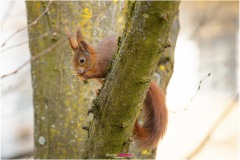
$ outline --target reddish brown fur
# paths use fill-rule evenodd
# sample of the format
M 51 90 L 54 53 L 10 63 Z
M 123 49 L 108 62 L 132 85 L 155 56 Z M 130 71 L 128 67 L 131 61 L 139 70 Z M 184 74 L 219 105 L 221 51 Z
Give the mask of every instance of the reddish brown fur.
M 144 112 L 144 122 L 141 128 L 136 121 L 134 131 L 135 132 L 138 145 L 141 148 L 156 148 L 159 141 L 164 135 L 166 131 L 167 127 L 168 119 L 168 113 L 165 102 L 165 96 L 155 82 L 151 82 L 144 104 L 143 110 Z
M 168 118 L 168 114 L 167 109 L 165 103 L 165 97 L 158 86 L 152 82 L 150 85 L 144 104 L 143 110 L 144 112 L 144 124 L 140 127 L 136 121 L 134 131 L 135 132 L 137 141 L 140 148 L 153 148 L 157 146 L 158 142 L 163 136 L 166 131 Z M 80 66 L 88 69 L 83 74 L 77 75 L 85 79 L 94 78 L 105 78 L 107 71 L 108 67 L 112 60 L 113 55 L 117 49 L 117 36 L 110 36 L 101 41 L 96 47 L 92 47 L 87 45 L 87 49 L 90 54 L 88 55 L 84 55 L 82 46 L 80 46 L 76 49 L 73 48 L 74 52 L 74 56 L 73 63 L 77 72 Z M 80 42 L 83 41 L 87 44 L 84 39 L 79 29 L 77 35 L 77 40 L 78 45 L 81 45 Z M 88 62 L 84 65 L 80 65 L 79 58 L 81 56 L 85 56 Z M 70 43 L 75 43 L 71 37 L 69 37 Z

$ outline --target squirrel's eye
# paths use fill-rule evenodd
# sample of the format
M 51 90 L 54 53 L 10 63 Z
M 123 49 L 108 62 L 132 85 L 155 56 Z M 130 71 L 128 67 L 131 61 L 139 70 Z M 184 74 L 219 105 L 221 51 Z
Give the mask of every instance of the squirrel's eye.
M 85 58 L 83 57 L 81 57 L 79 61 L 81 65 L 82 64 L 85 63 Z

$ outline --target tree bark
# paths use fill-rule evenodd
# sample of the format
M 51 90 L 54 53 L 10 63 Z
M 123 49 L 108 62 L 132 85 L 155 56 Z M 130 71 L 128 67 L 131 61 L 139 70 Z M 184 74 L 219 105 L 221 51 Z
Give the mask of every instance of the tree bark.
M 155 73 L 153 79 L 165 93 L 169 82 L 173 73 L 174 63 L 174 55 L 177 39 L 180 27 L 179 24 L 179 19 L 177 14 L 170 31 L 169 36 L 168 38 L 170 43 L 170 47 L 166 48 L 164 52 L 162 54 Z M 152 159 L 153 159 L 156 157 L 156 153 L 157 149 L 146 149 L 140 150 L 136 148 L 138 147 L 134 145 L 130 145 L 129 152 L 130 154 L 131 152 L 131 158 Z M 140 119 L 141 120 L 142 116 Z
M 178 16 L 177 16 L 174 21 L 172 27 L 170 31 L 169 38 L 169 46 L 163 53 L 160 59 L 156 72 L 157 73 L 160 75 L 160 85 L 163 90 L 166 91 L 168 84 L 173 73 L 174 63 L 174 55 L 177 39 L 180 28 L 179 24 L 179 20 Z
M 117 32 L 115 18 L 121 18 L 121 10 L 122 3 L 104 2 L 75 2 L 53 1 L 50 5 L 49 10 L 35 25 L 29 28 L 29 38 L 37 37 L 45 33 L 49 33 L 49 36 L 36 42 L 31 42 L 29 46 L 32 56 L 34 56 L 50 47 L 51 49 L 51 51 L 37 60 L 31 63 L 33 94 L 34 98 L 33 102 L 34 106 L 34 158 L 49 159 L 80 159 L 83 152 L 83 147 L 88 136 L 86 131 L 81 128 L 87 124 L 90 120 L 87 115 L 87 111 L 91 105 L 90 103 L 95 95 L 95 90 L 93 86 L 93 81 L 88 84 L 83 84 L 73 75 L 74 73 L 71 63 L 72 59 L 72 51 L 69 46 L 68 41 L 62 38 L 66 38 L 63 24 L 67 22 L 70 29 L 75 32 L 78 25 L 82 26 L 82 30 L 90 42 L 96 42 L 101 35 Z M 45 9 L 49 2 L 39 1 L 26 1 L 28 24 L 34 21 Z M 105 26 L 104 31 L 101 31 L 101 26 Z M 115 10 L 107 10 L 110 8 L 115 8 Z M 107 22 L 101 25 L 99 22 Z M 117 25 L 121 26 L 123 21 Z M 56 45 L 58 47 L 51 48 Z M 114 14 L 119 13 L 119 15 Z
M 175 17 L 178 11 L 179 2 L 154 2 L 156 1 L 142 2 L 139 1 L 132 4 L 130 12 L 122 38 L 118 40 L 119 48 L 112 65 L 111 70 L 98 97 L 94 102 L 94 118 L 90 125 L 88 138 L 84 154 L 84 158 L 113 158 L 117 154 L 128 151 L 128 148 L 131 140 L 134 124 L 140 109 L 146 96 L 151 77 L 154 73 L 162 53 L 168 45 L 168 35 Z

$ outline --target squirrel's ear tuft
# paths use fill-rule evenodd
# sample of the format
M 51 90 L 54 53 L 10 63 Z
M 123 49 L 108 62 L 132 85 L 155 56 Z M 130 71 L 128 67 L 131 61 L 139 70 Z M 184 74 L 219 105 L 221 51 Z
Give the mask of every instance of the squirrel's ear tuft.
M 78 44 L 80 44 L 80 43 L 84 38 L 81 32 L 80 27 L 79 28 L 78 26 L 76 35 Z
M 72 49 L 75 50 L 77 49 L 78 45 L 77 41 L 75 41 L 77 40 L 73 38 L 75 37 L 69 37 L 69 41 Z
M 65 28 L 66 33 L 70 43 L 72 49 L 75 50 L 77 49 L 78 45 L 77 41 L 76 40 L 71 34 L 67 26 Z
M 77 36 L 77 41 L 79 46 L 82 51 L 87 51 L 88 47 L 87 43 L 84 41 L 84 38 L 81 32 L 80 27 L 78 27 L 77 29 L 76 38 Z
M 83 40 L 79 42 L 79 45 L 82 51 L 88 51 L 88 44 L 84 41 Z

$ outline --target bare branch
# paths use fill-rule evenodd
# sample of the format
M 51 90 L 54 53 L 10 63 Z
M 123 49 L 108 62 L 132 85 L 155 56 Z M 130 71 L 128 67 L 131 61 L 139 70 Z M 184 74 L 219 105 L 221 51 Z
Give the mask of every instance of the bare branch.
M 203 139 L 200 143 L 187 157 L 187 159 L 191 159 L 198 153 L 199 153 L 207 142 L 211 136 L 212 134 L 218 127 L 227 116 L 232 110 L 233 108 L 237 106 L 236 103 L 238 100 L 239 94 L 236 94 L 230 102 L 229 105 L 226 106 L 225 109 L 217 119 L 213 125 L 207 133 Z
M 63 38 L 57 42 L 45 50 L 35 56 L 32 57 L 27 61 L 20 66 L 15 70 L 12 72 L 1 76 L 1 80 L 2 79 L 8 76 L 15 74 L 21 69 L 27 65 L 27 64 L 36 60 L 42 56 L 46 54 L 51 51 L 51 50 L 55 48 L 60 44 L 66 40 L 66 38 Z
M 48 36 L 49 34 L 49 32 L 47 32 L 39 36 L 33 38 L 27 41 L 16 44 L 2 50 L 1 53 L 2 53 L 8 50 L 12 49 L 16 47 L 18 47 L 22 45 L 27 44 L 29 42 L 33 42 L 40 39 Z
M 186 106 L 185 108 L 184 106 L 184 108 L 177 111 L 170 111 L 168 112 L 176 113 L 184 111 L 186 111 L 189 107 L 194 99 L 198 93 L 200 91 L 202 82 L 212 74 L 210 73 L 209 73 L 201 80 L 200 80 L 197 91 L 195 93 Z
M 39 36 L 28 41 L 22 42 L 11 46 L 2 50 L 1 53 L 5 52 L 6 51 L 14 48 L 25 44 L 29 42 L 32 42 L 45 37 L 49 35 L 49 33 L 45 33 L 45 34 Z M 37 24 L 38 23 L 34 23 L 34 20 L 30 25 L 18 30 L 19 31 L 17 31 L 12 35 L 3 43 L 1 47 L 4 47 L 7 41 L 16 34 L 21 31 L 27 28 L 32 26 L 33 25 Z M 109 8 L 110 5 L 108 5 L 104 11 L 104 12 L 100 14 L 96 14 L 98 15 L 92 17 L 91 19 L 94 21 L 98 19 L 101 15 L 106 13 L 108 8 Z M 48 5 L 45 10 L 35 21 L 38 21 L 44 14 L 48 11 L 50 3 L 53 2 L 51 1 L 53 0 L 49 1 Z M 85 24 L 84 22 L 83 29 L 86 26 L 87 22 Z M 33 23 L 35 24 L 32 24 Z
M 15 90 L 17 90 L 23 86 L 30 80 L 30 75 L 29 71 L 25 70 L 18 79 L 19 80 L 14 82 L 16 83 L 10 84 L 12 85 L 2 87 L 2 95 L 6 95 L 11 92 Z
M 1 46 L 2 47 L 4 47 L 9 40 L 18 33 L 24 30 L 25 29 L 37 24 L 39 19 L 46 13 L 49 11 L 49 7 L 53 0 L 50 0 L 47 6 L 40 16 L 36 18 L 33 22 L 26 26 L 20 29 L 15 32 L 8 38 L 7 39 Z

